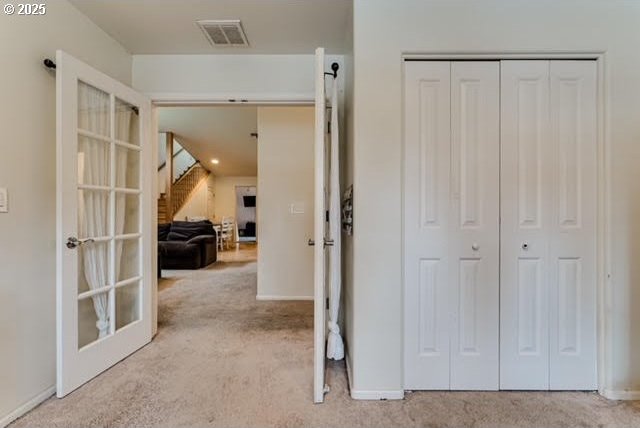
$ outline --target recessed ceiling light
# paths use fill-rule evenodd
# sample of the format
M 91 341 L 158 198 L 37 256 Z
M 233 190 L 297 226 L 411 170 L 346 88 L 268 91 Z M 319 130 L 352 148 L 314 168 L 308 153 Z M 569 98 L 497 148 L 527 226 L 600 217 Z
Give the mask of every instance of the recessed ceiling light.
M 216 165 L 219 164 L 219 160 L 217 159 L 213 159 L 212 158 L 211 163 Z

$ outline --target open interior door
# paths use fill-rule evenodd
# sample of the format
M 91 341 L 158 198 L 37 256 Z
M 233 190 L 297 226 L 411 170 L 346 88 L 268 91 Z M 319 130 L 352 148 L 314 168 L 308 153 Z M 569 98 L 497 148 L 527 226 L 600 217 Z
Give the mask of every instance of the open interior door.
M 325 109 L 326 99 L 325 90 L 324 65 L 325 59 L 324 48 L 316 49 L 315 80 L 315 129 L 314 156 L 315 160 L 314 187 L 314 278 L 314 403 L 320 403 L 324 402 L 325 382 L 326 309 L 326 276 L 327 256 L 325 248 L 326 216 L 326 182 L 327 178 L 326 167 L 326 130 Z
M 152 160 L 150 138 L 150 101 L 137 92 L 59 50 L 57 57 L 57 396 L 62 397 L 151 341 L 152 332 L 151 289 L 155 284 L 151 243 L 153 226 L 150 164 Z

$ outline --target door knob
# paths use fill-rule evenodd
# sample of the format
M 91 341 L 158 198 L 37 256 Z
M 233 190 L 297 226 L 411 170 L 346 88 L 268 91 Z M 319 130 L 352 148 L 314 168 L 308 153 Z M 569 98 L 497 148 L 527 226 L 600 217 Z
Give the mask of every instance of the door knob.
M 480 247 L 478 243 L 473 243 L 471 246 L 472 250 L 474 251 L 478 251 Z
M 310 239 L 308 241 L 308 246 L 314 246 L 315 244 L 314 240 Z
M 529 244 L 527 242 L 523 242 L 522 245 L 522 249 L 526 251 L 527 250 L 529 249 Z
M 95 240 L 91 238 L 85 239 L 80 240 L 75 237 L 69 237 L 66 243 L 67 248 L 72 249 L 74 249 L 86 243 L 93 243 Z

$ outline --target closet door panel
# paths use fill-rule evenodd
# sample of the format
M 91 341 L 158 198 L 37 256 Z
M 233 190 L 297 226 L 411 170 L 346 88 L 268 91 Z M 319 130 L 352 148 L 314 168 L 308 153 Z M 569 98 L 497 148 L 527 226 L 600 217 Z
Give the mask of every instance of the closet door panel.
M 596 145 L 597 138 L 596 97 L 596 63 L 592 61 L 550 61 L 551 124 L 553 155 L 548 158 L 552 168 L 551 173 L 556 184 L 553 189 L 553 219 L 550 225 L 550 355 L 550 389 L 562 389 L 593 390 L 597 388 L 596 367 L 596 244 L 597 180 Z
M 554 153 L 550 142 L 549 121 L 549 61 L 501 61 L 501 209 L 500 290 L 500 389 L 549 389 L 549 336 L 548 332 L 549 298 L 548 237 L 552 213 L 552 199 L 548 191 L 552 186 L 552 169 L 548 160 Z
M 499 61 L 489 62 L 452 62 L 451 69 L 451 207 L 449 218 L 449 275 L 451 358 L 451 389 L 478 390 L 494 390 L 498 388 L 499 242 L 499 70 Z
M 449 249 L 450 185 L 449 181 L 450 157 L 450 62 L 406 62 L 405 68 L 404 219 L 403 225 L 404 241 L 405 322 L 405 389 L 449 389 L 449 327 Z

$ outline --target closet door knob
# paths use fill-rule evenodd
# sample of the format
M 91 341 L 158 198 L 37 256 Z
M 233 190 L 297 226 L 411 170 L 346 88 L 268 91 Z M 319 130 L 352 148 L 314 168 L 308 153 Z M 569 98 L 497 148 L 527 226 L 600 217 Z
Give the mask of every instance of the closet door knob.
M 472 250 L 474 251 L 478 251 L 480 247 L 478 243 L 473 243 L 471 246 Z
M 522 249 L 526 251 L 527 250 L 529 249 L 529 244 L 527 242 L 523 242 L 522 245 Z

